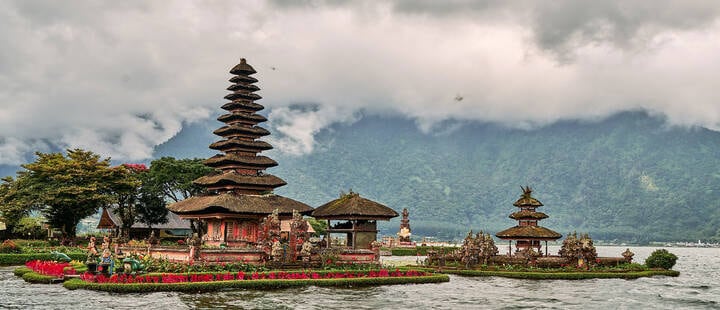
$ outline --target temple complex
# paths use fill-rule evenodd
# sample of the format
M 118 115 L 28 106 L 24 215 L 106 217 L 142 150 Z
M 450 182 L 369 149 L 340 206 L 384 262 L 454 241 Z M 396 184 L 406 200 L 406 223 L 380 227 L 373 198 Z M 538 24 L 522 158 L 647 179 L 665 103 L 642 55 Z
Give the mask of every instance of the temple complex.
M 258 154 L 273 148 L 270 144 L 259 139 L 270 134 L 267 130 L 257 125 L 268 120 L 263 116 L 256 113 L 265 108 L 254 101 L 262 98 L 254 93 L 260 89 L 255 84 L 258 80 L 250 76 L 257 72 L 243 59 L 229 71 L 234 75 L 229 81 L 233 84 L 227 88 L 231 93 L 224 98 L 231 101 L 226 103 L 220 108 L 228 111 L 217 119 L 226 124 L 213 132 L 222 139 L 211 144 L 210 148 L 221 152 L 203 162 L 208 166 L 216 169 L 215 173 L 198 178 L 193 182 L 208 189 L 205 195 L 192 197 L 166 207 L 181 218 L 199 223 L 200 237 L 205 245 L 237 250 L 240 253 L 248 253 L 244 260 L 259 260 L 263 253 L 260 237 L 261 221 L 275 211 L 280 220 L 291 220 L 294 210 L 301 215 L 312 212 L 313 208 L 301 202 L 274 194 L 272 190 L 287 184 L 281 178 L 265 173 L 265 169 L 278 165 L 273 159 Z M 234 259 L 224 250 L 224 256 L 208 257 L 212 251 L 203 251 L 204 255 L 196 256 L 204 259 L 229 260 Z
M 510 241 L 509 252 L 512 248 L 511 242 L 515 240 L 516 252 L 523 255 L 529 254 L 532 255 L 532 250 L 537 255 L 542 254 L 541 247 L 541 241 L 545 241 L 546 250 L 545 251 L 545 256 L 549 255 L 547 248 L 547 241 L 557 240 L 563 236 L 552 230 L 538 225 L 539 221 L 548 217 L 545 213 L 537 212 L 536 208 L 543 206 L 541 202 L 531 196 L 532 190 L 529 186 L 522 188 L 523 192 L 522 196 L 513 205 L 521 210 L 510 214 L 510 218 L 518 221 L 518 225 L 507 229 L 497 233 L 496 237 Z

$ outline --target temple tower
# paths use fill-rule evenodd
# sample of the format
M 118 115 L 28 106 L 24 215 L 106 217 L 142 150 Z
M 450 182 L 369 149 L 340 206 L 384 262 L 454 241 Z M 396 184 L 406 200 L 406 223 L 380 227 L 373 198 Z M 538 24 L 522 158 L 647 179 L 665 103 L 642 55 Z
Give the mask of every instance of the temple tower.
M 257 113 L 265 108 L 254 101 L 261 99 L 255 92 L 261 89 L 255 85 L 258 80 L 250 76 L 257 72 L 243 59 L 229 71 L 234 75 L 230 80 L 232 84 L 226 89 L 232 92 L 226 95 L 224 99 L 231 100 L 220 107 L 227 112 L 217 118 L 224 125 L 213 132 L 222 139 L 211 144 L 210 148 L 221 152 L 203 162 L 208 166 L 216 169 L 214 173 L 196 179 L 193 183 L 206 187 L 207 194 L 194 197 L 169 205 L 168 209 L 183 218 L 203 222 L 205 227 L 202 238 L 205 244 L 248 249 L 252 248 L 259 249 L 265 247 L 267 240 L 260 240 L 260 220 L 276 211 L 281 220 L 289 220 L 295 210 L 301 214 L 309 214 L 313 208 L 301 202 L 274 194 L 272 190 L 287 184 L 281 178 L 265 173 L 265 169 L 279 165 L 273 159 L 259 154 L 264 151 L 272 149 L 270 144 L 259 139 L 271 133 L 257 124 L 267 121 L 265 117 Z M 252 253 L 245 249 L 243 253 Z M 203 252 L 209 255 L 208 251 Z
M 516 240 L 516 251 L 520 253 L 527 253 L 532 248 L 536 253 L 541 254 L 541 241 L 545 241 L 546 249 L 545 255 L 547 255 L 547 240 L 556 240 L 562 237 L 562 235 L 552 230 L 538 225 L 539 221 L 548 217 L 545 213 L 537 212 L 536 208 L 543 206 L 541 202 L 531 196 L 533 190 L 528 186 L 522 188 L 523 192 L 522 196 L 513 205 L 521 210 L 510 214 L 510 218 L 518 221 L 518 225 L 507 229 L 497 233 L 496 236 L 501 239 L 511 241 Z

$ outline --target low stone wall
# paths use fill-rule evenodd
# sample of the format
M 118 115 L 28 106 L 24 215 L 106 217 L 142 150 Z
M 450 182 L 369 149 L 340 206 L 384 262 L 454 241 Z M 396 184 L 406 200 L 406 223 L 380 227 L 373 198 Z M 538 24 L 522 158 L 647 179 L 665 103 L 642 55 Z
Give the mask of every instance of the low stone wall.
M 379 258 L 376 253 L 370 250 L 346 250 L 339 254 L 338 260 L 342 262 L 363 263 L 370 263 L 377 262 Z
M 251 264 L 261 264 L 265 255 L 265 251 L 254 249 L 202 249 L 200 252 L 200 260 L 210 262 L 239 262 Z

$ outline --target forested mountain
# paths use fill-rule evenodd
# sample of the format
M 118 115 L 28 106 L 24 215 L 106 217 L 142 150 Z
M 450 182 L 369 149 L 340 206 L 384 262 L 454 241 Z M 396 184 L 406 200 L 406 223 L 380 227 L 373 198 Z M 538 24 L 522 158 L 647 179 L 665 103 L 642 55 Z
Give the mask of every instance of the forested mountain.
M 351 126 L 340 125 L 318 135 L 320 146 L 310 155 L 295 157 L 274 155 L 281 165 L 268 171 L 284 178 L 289 184 L 278 191 L 283 194 L 317 206 L 336 197 L 341 190 L 351 189 L 399 210 L 406 207 L 411 211 L 411 225 L 416 235 L 433 235 L 445 238 L 464 235 L 469 228 L 496 231 L 515 225 L 508 215 L 517 209 L 511 205 L 521 194 L 520 185 L 529 185 L 535 189 L 535 196 L 546 205 L 539 210 L 550 215 L 542 224 L 564 234 L 574 230 L 589 232 L 597 239 L 631 241 L 720 239 L 720 133 L 700 128 L 669 128 L 663 120 L 640 112 L 619 114 L 598 123 L 566 121 L 535 130 L 508 129 L 496 125 L 469 123 L 455 130 L 441 130 L 428 134 L 419 133 L 413 121 L 395 118 L 365 118 Z M 397 223 L 382 226 L 387 234 L 397 231 Z
M 420 132 L 412 120 L 401 118 L 365 117 L 351 125 L 340 124 L 323 131 L 316 137 L 318 145 L 312 154 L 300 156 L 285 155 L 273 150 L 268 154 L 280 163 L 267 171 L 286 180 L 289 184 L 276 191 L 280 194 L 317 206 L 336 198 L 341 191 L 353 190 L 368 198 L 381 202 L 399 211 L 408 207 L 414 235 L 436 236 L 440 238 L 462 237 L 470 229 L 495 232 L 516 224 L 507 216 L 516 209 L 512 204 L 521 194 L 520 185 L 529 185 L 535 190 L 533 195 L 546 205 L 538 210 L 551 216 L 540 224 L 565 234 L 574 230 L 590 233 L 596 239 L 642 242 L 677 240 L 720 239 L 720 133 L 701 128 L 669 127 L 663 119 L 640 112 L 627 112 L 596 122 L 564 121 L 532 130 L 511 129 L 492 124 L 450 122 L 427 134 Z M 156 156 L 193 157 L 209 157 L 215 153 L 206 147 L 216 139 L 211 132 L 221 124 L 213 120 L 188 126 L 176 137 L 156 149 Z M 383 234 L 393 234 L 397 231 L 398 219 L 380 225 Z

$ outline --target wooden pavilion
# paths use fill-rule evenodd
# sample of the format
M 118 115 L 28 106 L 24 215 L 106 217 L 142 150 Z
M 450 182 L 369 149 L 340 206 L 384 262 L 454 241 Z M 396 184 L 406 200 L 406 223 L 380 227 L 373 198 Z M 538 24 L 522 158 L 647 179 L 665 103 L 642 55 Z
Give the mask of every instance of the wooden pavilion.
M 374 201 L 362 197 L 357 193 L 351 192 L 348 194 L 344 194 L 339 198 L 329 202 L 315 209 L 312 214 L 313 218 L 327 220 L 328 224 L 326 239 L 329 248 L 334 245 L 351 250 L 367 250 L 371 248 L 372 242 L 377 240 L 377 220 L 388 220 L 398 216 L 397 212 L 390 208 Z M 332 244 L 339 239 L 345 239 L 345 245 Z
M 550 229 L 538 225 L 539 221 L 549 217 L 545 213 L 537 212 L 536 208 L 543 206 L 541 202 L 531 196 L 532 190 L 529 186 L 523 188 L 523 195 L 513 205 L 519 208 L 519 211 L 510 214 L 510 218 L 518 221 L 518 225 L 507 229 L 497 233 L 496 236 L 501 239 L 509 241 L 509 255 L 511 255 L 512 241 L 515 240 L 516 246 L 516 253 L 526 253 L 532 249 L 541 255 L 542 249 L 541 241 L 545 241 L 545 255 L 548 256 L 547 241 L 558 240 L 562 235 Z

